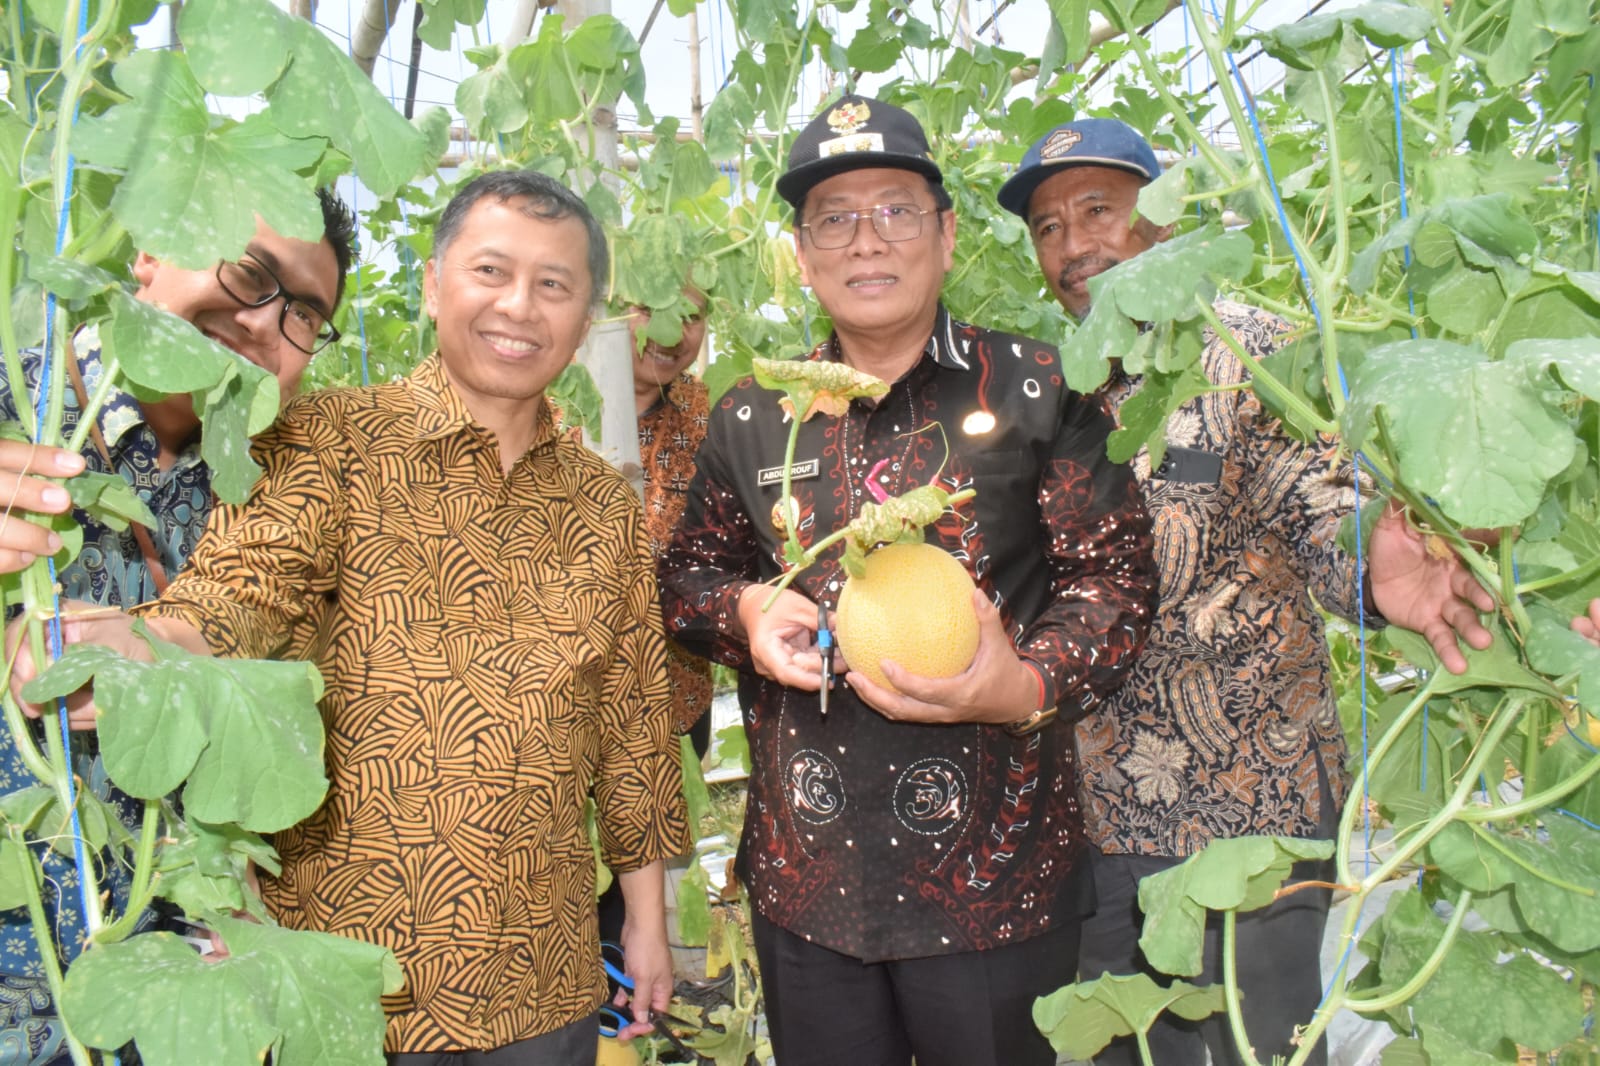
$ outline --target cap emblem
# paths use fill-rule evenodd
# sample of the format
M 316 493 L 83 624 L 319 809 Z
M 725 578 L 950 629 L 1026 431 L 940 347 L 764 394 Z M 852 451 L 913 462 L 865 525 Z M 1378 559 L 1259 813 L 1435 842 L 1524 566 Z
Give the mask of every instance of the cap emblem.
M 838 105 L 827 117 L 827 124 L 839 136 L 850 136 L 866 123 L 871 114 L 869 106 L 865 102 L 849 101 Z
M 1083 135 L 1076 130 L 1062 129 L 1056 131 L 1049 136 L 1041 148 L 1040 153 L 1041 162 L 1065 156 L 1083 139 Z

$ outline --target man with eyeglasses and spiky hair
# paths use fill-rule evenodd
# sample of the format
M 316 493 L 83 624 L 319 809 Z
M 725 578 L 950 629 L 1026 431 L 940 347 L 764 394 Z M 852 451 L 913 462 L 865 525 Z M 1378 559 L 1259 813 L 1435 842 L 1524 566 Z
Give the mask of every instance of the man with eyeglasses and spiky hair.
M 75 559 L 57 574 L 63 597 L 109 607 L 129 607 L 156 597 L 199 540 L 212 507 L 211 472 L 201 453 L 201 424 L 188 393 L 145 402 L 114 386 L 97 417 L 84 453 L 0 439 L 0 497 L 7 505 L 0 522 L 0 573 L 23 569 L 38 556 L 61 550 L 60 538 L 48 529 L 49 516 L 70 510 L 69 492 L 54 480 L 89 470 L 121 474 L 157 520 L 153 530 L 134 524 L 120 531 L 79 513 L 84 545 Z M 240 258 L 203 269 L 185 269 L 140 251 L 133 265 L 137 299 L 161 307 L 187 321 L 204 334 L 275 376 L 284 402 L 293 396 L 313 355 L 339 336 L 331 323 L 351 261 L 355 222 L 349 208 L 328 190 L 318 190 L 325 234 L 317 243 L 285 237 L 261 222 Z M 65 1030 L 51 999 L 26 909 L 0 910 L 0 1066 L 66 1061 Z M 64 964 L 77 955 L 81 924 L 71 860 L 44 848 L 46 902 L 58 930 Z M 64 432 L 71 433 L 103 373 L 98 333 L 92 326 L 75 334 L 67 373 L 72 387 L 65 399 Z M 142 807 L 111 787 L 90 744 L 77 762 L 82 781 L 121 807 L 124 823 L 137 829 Z M 0 732 L 0 793 L 23 788 L 33 781 L 8 731 Z M 125 903 L 129 877 L 122 863 L 105 862 L 100 873 L 119 910 Z M 16 423 L 19 405 L 33 400 L 12 395 L 8 382 L 0 375 L 0 421 Z M 37 387 L 43 362 L 39 352 L 24 352 L 22 364 L 31 387 Z

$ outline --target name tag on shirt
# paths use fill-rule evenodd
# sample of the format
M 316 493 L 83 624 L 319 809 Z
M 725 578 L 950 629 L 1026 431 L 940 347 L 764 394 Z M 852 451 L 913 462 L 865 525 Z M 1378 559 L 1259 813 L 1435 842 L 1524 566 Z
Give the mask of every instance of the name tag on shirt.
M 817 458 L 791 464 L 790 469 L 790 481 L 819 477 L 820 462 Z M 758 473 L 758 483 L 763 486 L 782 483 L 784 467 L 780 466 L 760 469 Z
M 1215 485 L 1219 483 L 1223 464 L 1221 455 L 1201 450 L 1169 445 L 1161 465 L 1153 472 L 1152 477 L 1177 483 Z

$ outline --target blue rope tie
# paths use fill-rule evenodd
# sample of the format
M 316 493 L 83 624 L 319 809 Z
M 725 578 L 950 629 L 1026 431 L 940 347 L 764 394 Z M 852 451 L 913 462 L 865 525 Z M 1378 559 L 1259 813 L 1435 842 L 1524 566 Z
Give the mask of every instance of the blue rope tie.
M 85 935 L 94 897 L 90 886 L 94 883 L 85 849 L 78 811 L 70 727 L 66 699 L 59 696 L 56 701 L 58 726 L 60 730 L 66 766 L 66 789 L 70 812 L 74 855 Z M 50 293 L 46 303 L 46 329 L 35 409 L 34 444 L 40 443 L 48 400 L 48 387 L 55 344 L 54 326 L 57 308 L 55 295 Z M 74 191 L 76 162 L 74 155 L 68 154 L 56 235 L 55 252 L 59 256 L 63 251 L 70 218 L 70 205 Z M 59 581 L 54 559 L 49 558 L 47 567 L 52 587 L 52 617 L 48 628 L 51 659 L 60 659 L 63 649 L 60 609 Z M 74 54 L 81 59 L 83 52 L 83 39 L 88 33 L 88 4 L 80 1 L 78 36 Z M 75 127 L 78 117 L 78 101 L 74 101 L 70 124 Z M 70 350 L 64 357 L 75 358 Z

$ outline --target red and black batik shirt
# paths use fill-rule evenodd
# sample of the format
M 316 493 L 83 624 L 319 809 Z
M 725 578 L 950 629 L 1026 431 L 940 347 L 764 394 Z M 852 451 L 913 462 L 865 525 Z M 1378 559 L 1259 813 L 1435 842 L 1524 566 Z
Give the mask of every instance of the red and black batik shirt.
M 1086 844 L 1077 800 L 1071 726 L 1059 723 L 1020 739 L 995 726 L 891 723 L 840 687 L 824 720 L 816 696 L 756 676 L 735 613 L 741 590 L 782 573 L 782 534 L 773 525 L 789 428 L 775 394 L 745 379 L 716 402 L 687 506 L 659 567 L 667 632 L 683 644 L 741 670 L 741 696 L 754 766 L 739 866 L 756 906 L 770 921 L 832 949 L 872 961 L 986 949 L 1023 940 L 1078 917 L 1085 902 L 1078 861 Z M 1145 638 L 1157 593 L 1150 528 L 1131 470 L 1105 458 L 1106 435 L 1114 426 L 1099 398 L 1085 398 L 1066 387 L 1054 347 L 953 321 L 941 308 L 924 357 L 876 404 L 854 401 L 843 417 L 816 416 L 802 425 L 792 467 L 803 542 L 810 543 L 845 524 L 872 498 L 868 477 L 890 495 L 936 481 L 951 491 L 975 486 L 977 497 L 928 530 L 928 537 L 960 559 L 995 603 L 1021 655 L 1042 671 L 1051 697 L 1072 715 L 1095 706 L 1116 686 Z M 835 605 L 843 580 L 836 548 L 795 582 L 804 595 Z M 832 339 L 809 358 L 840 359 Z

